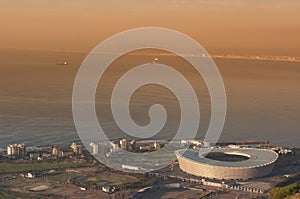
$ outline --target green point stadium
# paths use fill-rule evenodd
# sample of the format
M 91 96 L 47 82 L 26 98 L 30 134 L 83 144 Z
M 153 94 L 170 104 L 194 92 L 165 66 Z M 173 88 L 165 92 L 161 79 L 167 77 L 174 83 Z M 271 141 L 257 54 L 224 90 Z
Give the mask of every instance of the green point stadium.
M 186 173 L 205 178 L 225 180 L 244 180 L 248 179 L 261 177 L 270 174 L 278 157 L 277 153 L 273 151 L 264 149 L 260 149 L 240 148 L 236 149 L 226 148 L 214 148 L 208 153 L 199 156 L 199 151 L 193 150 L 177 150 L 175 153 L 177 157 L 179 164 L 180 169 Z

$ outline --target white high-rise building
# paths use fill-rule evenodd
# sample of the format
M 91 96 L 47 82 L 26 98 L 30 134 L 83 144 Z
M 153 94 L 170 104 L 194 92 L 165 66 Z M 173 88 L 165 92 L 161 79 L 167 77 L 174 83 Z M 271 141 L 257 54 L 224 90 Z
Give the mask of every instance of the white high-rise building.
M 24 158 L 26 155 L 26 148 L 25 144 L 14 144 L 12 145 L 8 145 L 7 148 L 7 155 L 12 156 Z
M 82 154 L 82 146 L 77 144 L 74 142 L 73 142 L 71 146 L 70 146 L 74 153 L 78 155 Z
M 121 141 L 120 139 L 120 148 L 123 150 L 127 150 L 127 140 L 126 139 L 122 139 Z
M 58 147 L 59 146 L 53 145 L 52 148 L 52 155 L 57 156 L 58 156 L 60 151 Z
M 91 142 L 93 143 L 90 143 L 90 145 L 92 148 L 92 154 L 98 154 L 99 152 L 99 145 L 95 143 Z

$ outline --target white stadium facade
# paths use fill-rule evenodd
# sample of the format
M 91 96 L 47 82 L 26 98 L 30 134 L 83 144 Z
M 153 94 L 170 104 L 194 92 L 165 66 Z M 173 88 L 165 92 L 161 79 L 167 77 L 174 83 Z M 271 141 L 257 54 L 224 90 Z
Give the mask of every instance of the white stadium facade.
M 178 160 L 180 169 L 186 173 L 205 178 L 225 180 L 248 179 L 260 177 L 270 174 L 272 172 L 274 164 L 278 158 L 278 154 L 276 152 L 269 150 L 261 149 L 239 148 L 241 149 L 219 148 L 213 148 L 212 151 L 202 157 L 203 156 L 199 157 L 199 151 L 191 150 L 179 150 L 175 152 Z

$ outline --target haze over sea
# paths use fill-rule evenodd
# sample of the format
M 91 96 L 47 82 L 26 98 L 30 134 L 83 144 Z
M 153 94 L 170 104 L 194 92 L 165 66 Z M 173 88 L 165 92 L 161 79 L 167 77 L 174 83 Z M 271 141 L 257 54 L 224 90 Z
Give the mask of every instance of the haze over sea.
M 78 139 L 72 116 L 72 89 L 77 70 L 87 53 L 51 52 L 30 50 L 2 49 L 0 55 L 0 148 L 12 143 L 25 143 L 31 146 L 42 146 L 55 144 L 67 145 L 73 140 Z M 268 140 L 272 143 L 294 147 L 299 147 L 300 111 L 300 63 L 273 61 L 266 61 L 222 59 L 214 59 L 223 77 L 227 93 L 228 103 L 228 109 L 226 123 L 221 137 L 221 141 L 244 140 Z M 162 94 L 151 90 L 140 95 L 145 97 L 135 103 L 146 104 Z M 66 66 L 56 64 L 65 60 L 70 63 Z M 165 57 L 165 62 L 172 62 L 173 57 Z M 97 104 L 101 104 L 101 96 L 97 96 Z M 202 115 L 210 114 L 204 107 Z M 113 131 L 111 137 L 119 137 Z M 165 98 L 167 104 L 170 98 Z M 123 65 L 132 63 L 129 61 Z

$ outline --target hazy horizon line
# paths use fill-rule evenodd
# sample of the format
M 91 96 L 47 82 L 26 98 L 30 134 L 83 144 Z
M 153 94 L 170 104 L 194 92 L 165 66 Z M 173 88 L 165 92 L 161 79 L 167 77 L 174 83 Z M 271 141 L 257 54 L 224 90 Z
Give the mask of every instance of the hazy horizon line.
M 208 53 L 208 55 L 204 54 L 200 55 L 191 54 L 187 54 L 184 56 L 197 57 L 209 57 L 219 59 L 231 59 L 246 60 L 267 61 L 291 62 L 295 63 L 296 62 L 300 62 L 300 56 L 280 55 L 258 55 L 252 54 L 244 55 L 228 53 L 222 53 L 218 54 Z M 0 47 L 1 50 L 11 50 L 32 51 L 45 52 L 62 53 L 83 54 L 87 54 L 91 53 L 92 49 L 91 51 L 83 51 L 61 50 L 55 49 L 35 48 L 31 48 L 11 47 Z M 131 55 L 135 55 L 136 56 L 140 55 L 151 56 L 177 56 L 170 53 L 165 53 L 143 52 L 132 52 Z M 115 54 L 112 52 L 108 52 L 106 53 L 97 53 L 100 54 Z

